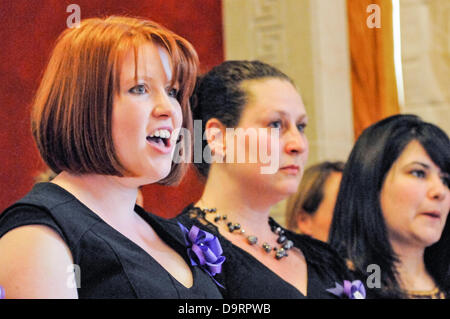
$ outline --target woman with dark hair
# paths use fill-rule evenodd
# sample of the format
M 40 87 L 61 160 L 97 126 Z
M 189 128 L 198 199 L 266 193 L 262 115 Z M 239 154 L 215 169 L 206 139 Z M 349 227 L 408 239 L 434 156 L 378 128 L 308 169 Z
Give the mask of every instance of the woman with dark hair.
M 188 100 L 195 84 L 198 60 L 195 50 L 186 40 L 152 21 L 125 17 L 84 19 L 79 28 L 67 29 L 58 39 L 34 101 L 32 116 L 32 132 L 42 158 L 56 175 L 50 182 L 36 184 L 26 196 L 4 211 L 0 217 L 0 281 L 8 298 L 222 298 L 209 274 L 196 267 L 190 267 L 183 234 L 177 224 L 148 213 L 135 204 L 139 186 L 151 183 L 173 184 L 183 177 L 184 165 L 174 165 L 172 160 L 178 135 L 177 130 L 182 127 L 189 129 L 193 124 Z
M 335 204 L 345 163 L 339 161 L 335 162 L 326 161 L 314 165 L 306 169 L 296 194 L 289 197 L 286 204 L 286 212 L 287 228 L 293 231 L 299 232 L 325 242 L 327 242 Z
M 219 237 L 226 259 L 221 273 L 217 275 L 217 281 L 224 286 L 224 298 L 328 298 L 335 297 L 326 289 L 335 287 L 335 282 L 345 279 L 346 265 L 329 246 L 306 236 L 296 234 L 282 228 L 269 216 L 270 208 L 297 190 L 308 155 L 308 143 L 304 131 L 307 124 L 307 117 L 301 97 L 288 77 L 274 67 L 258 61 L 227 61 L 214 68 L 198 80 L 193 98 L 194 120 L 201 120 L 204 134 L 203 160 L 195 163 L 199 171 L 207 180 L 203 194 L 197 203 L 189 205 L 176 219 L 188 228 L 197 227 Z M 241 153 L 241 160 L 234 158 Z
M 449 175 L 450 171 L 450 144 L 448 136 L 439 128 L 413 115 L 397 115 L 385 119 L 366 129 L 358 139 L 349 157 L 343 175 L 335 209 L 330 235 L 331 245 L 346 258 L 351 268 L 360 275 L 368 275 L 368 265 L 375 265 L 379 268 L 380 282 L 381 286 L 367 290 L 371 296 L 385 298 L 436 298 L 449 297 L 450 287 L 450 225 L 448 217 L 450 206 Z

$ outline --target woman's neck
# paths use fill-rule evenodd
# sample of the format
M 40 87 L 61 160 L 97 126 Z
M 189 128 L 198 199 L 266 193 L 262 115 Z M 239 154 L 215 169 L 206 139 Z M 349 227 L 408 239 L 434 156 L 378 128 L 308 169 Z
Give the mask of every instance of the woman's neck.
M 276 203 L 268 200 L 259 194 L 253 194 L 252 189 L 241 182 L 224 175 L 222 171 L 211 171 L 208 177 L 202 197 L 195 205 L 201 208 L 215 208 L 218 215 L 227 215 L 227 221 L 240 224 L 248 231 L 258 233 L 270 231 L 267 222 L 270 212 L 270 208 Z M 213 216 L 207 220 L 214 220 Z
M 393 248 L 399 260 L 400 261 L 396 264 L 396 268 L 398 275 L 398 280 L 402 289 L 409 291 L 428 291 L 433 289 L 437 286 L 434 281 L 426 269 L 424 259 L 424 247 L 413 247 L 409 245 L 393 244 Z
M 104 219 L 116 224 L 122 224 L 122 222 L 129 222 L 129 218 L 134 215 L 134 206 L 136 202 L 137 194 L 137 186 L 127 185 L 126 179 L 115 176 L 110 176 L 94 174 L 74 175 L 67 172 L 62 172 L 51 181 L 65 189 L 73 195 L 91 210 Z

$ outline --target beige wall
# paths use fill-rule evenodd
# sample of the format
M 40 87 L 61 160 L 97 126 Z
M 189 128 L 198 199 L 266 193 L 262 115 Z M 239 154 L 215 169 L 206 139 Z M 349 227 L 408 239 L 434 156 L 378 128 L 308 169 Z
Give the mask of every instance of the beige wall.
M 401 107 L 401 112 L 417 114 L 426 120 L 436 124 L 442 128 L 450 135 L 450 4 L 449 0 L 400 0 L 400 14 L 402 59 L 405 97 L 405 105 Z

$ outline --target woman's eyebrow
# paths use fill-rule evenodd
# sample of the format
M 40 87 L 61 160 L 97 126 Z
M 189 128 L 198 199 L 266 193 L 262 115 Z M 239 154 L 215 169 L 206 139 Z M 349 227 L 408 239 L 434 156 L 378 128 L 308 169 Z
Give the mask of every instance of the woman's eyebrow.
M 418 161 L 414 161 L 409 164 L 411 165 L 416 164 L 421 166 L 428 170 L 432 169 L 431 168 L 431 166 L 425 163 Z M 446 173 L 447 172 L 442 172 L 440 168 L 438 168 L 439 172 L 440 175 L 446 178 L 449 178 L 450 176 L 450 174 Z
M 422 166 L 427 169 L 430 169 L 430 165 L 427 164 L 419 161 L 414 161 L 410 163 L 410 165 L 415 164 L 421 165 Z
M 153 77 L 146 75 L 139 75 L 141 76 L 137 76 L 132 79 L 139 81 L 143 81 L 142 80 L 150 82 L 153 81 Z
M 273 112 L 279 115 L 284 118 L 289 117 L 289 113 L 286 112 L 282 110 L 278 110 L 272 111 L 274 110 L 270 110 L 268 111 L 263 113 L 263 115 L 271 114 Z M 298 118 L 297 120 L 303 120 L 307 119 L 307 115 L 305 114 L 301 114 Z
M 142 76 L 137 76 L 129 77 L 125 79 L 123 79 L 123 83 L 125 86 L 129 85 L 133 85 L 138 83 L 145 82 L 151 83 L 153 80 L 154 79 L 150 76 L 140 75 Z

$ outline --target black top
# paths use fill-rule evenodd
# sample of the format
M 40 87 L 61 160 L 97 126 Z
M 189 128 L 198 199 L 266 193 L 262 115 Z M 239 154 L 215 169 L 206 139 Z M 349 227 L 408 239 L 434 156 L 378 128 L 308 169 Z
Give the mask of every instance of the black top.
M 217 236 L 223 249 L 226 260 L 223 264 L 222 272 L 214 278 L 226 288 L 221 290 L 224 298 L 269 299 L 291 299 L 306 298 L 299 290 L 284 280 L 246 251 L 233 244 L 219 233 L 218 228 L 204 218 L 204 212 L 191 204 L 187 207 L 175 219 L 184 225 L 189 229 L 194 225 Z M 320 299 L 338 298 L 325 290 L 335 287 L 335 282 L 341 283 L 345 280 L 352 280 L 351 275 L 348 271 L 344 262 L 333 249 L 326 244 L 308 236 L 296 234 L 285 229 L 285 234 L 304 255 L 307 265 L 307 298 Z M 269 222 L 270 226 L 280 226 L 270 217 Z
M 172 276 L 150 255 L 136 244 L 110 226 L 67 191 L 53 183 L 39 183 L 23 198 L 0 214 L 0 237 L 10 230 L 20 226 L 36 224 L 45 225 L 56 231 L 66 243 L 70 250 L 75 264 L 80 267 L 81 283 L 78 293 L 79 298 L 165 298 L 169 299 L 206 298 L 222 298 L 216 285 L 207 273 L 190 264 L 185 245 L 182 231 L 176 222 L 164 219 L 148 213 L 139 206 L 135 206 L 135 212 L 140 216 L 153 228 L 160 238 L 182 256 L 192 271 L 194 282 L 192 288 L 186 288 Z

